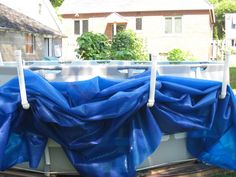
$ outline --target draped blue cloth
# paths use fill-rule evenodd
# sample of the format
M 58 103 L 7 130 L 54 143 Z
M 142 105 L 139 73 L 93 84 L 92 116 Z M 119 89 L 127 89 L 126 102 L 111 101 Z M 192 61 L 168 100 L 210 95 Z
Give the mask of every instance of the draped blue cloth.
M 221 82 L 166 76 L 158 76 L 157 80 L 155 97 L 156 101 L 154 107 L 150 108 L 146 106 L 148 98 L 150 74 L 148 72 L 126 80 L 111 80 L 98 77 L 85 81 L 71 82 L 49 82 L 40 76 L 30 71 L 25 71 L 25 75 L 28 100 L 31 106 L 29 110 L 22 109 L 17 77 L 0 87 L 0 169 L 4 170 L 27 160 L 32 168 L 37 168 L 49 137 L 59 143 L 74 166 L 82 176 L 91 177 L 102 177 L 107 176 L 116 177 L 135 176 L 135 168 L 157 149 L 163 133 L 171 134 L 178 132 L 188 132 L 187 147 L 191 154 L 204 162 L 228 169 L 236 169 L 236 130 L 235 126 L 236 110 L 236 101 L 232 90 L 228 86 L 226 98 L 220 101 L 219 97 Z

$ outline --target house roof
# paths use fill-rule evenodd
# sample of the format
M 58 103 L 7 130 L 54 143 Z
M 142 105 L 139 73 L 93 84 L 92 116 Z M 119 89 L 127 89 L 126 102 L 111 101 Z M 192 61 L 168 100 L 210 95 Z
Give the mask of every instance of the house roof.
M 61 36 L 62 36 L 62 34 L 34 20 L 29 17 L 14 10 L 0 3 L 0 29 L 7 30 L 20 31 L 24 32 L 35 33 L 44 35 Z
M 0 3 L 17 11 L 18 12 L 23 14 L 57 31 L 63 32 L 62 31 L 62 26 L 61 22 L 58 17 L 56 12 L 51 3 L 50 0 L 0 0 Z
M 129 21 L 122 16 L 115 12 L 111 14 L 106 17 L 106 22 L 109 23 L 126 23 Z
M 162 11 L 185 10 L 208 10 L 213 9 L 212 5 L 206 0 L 64 0 L 63 4 L 62 5 L 59 9 L 59 14 L 73 14 L 96 13 L 102 13 L 123 12 L 130 12 L 153 11 Z

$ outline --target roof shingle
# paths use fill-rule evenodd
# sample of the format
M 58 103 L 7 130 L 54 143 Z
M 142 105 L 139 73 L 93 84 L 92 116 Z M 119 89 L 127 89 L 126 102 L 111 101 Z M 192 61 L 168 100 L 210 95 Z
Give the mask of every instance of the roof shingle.
M 25 32 L 43 34 L 45 35 L 62 36 L 62 34 L 38 22 L 33 19 L 10 8 L 0 3 L 0 28 L 4 29 L 8 29 L 13 30 Z

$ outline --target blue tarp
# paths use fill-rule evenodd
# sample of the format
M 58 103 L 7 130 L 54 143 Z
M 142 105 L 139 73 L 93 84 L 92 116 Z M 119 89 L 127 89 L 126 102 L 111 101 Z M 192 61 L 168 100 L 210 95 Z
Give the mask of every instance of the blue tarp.
M 146 106 L 148 98 L 149 84 L 149 72 L 130 79 L 119 81 L 96 77 L 90 80 L 75 82 L 49 82 L 40 76 L 29 71 L 25 71 L 27 94 L 31 106 L 30 110 L 22 109 L 17 78 L 11 80 L 4 85 L 0 87 L 0 169 L 4 170 L 27 160 L 32 168 L 36 168 L 44 151 L 48 138 L 52 139 L 61 145 L 69 159 L 82 176 L 90 177 L 101 176 L 122 177 L 135 175 L 135 168 L 149 156 L 158 147 L 163 133 L 169 134 L 186 131 L 188 132 L 187 147 L 191 154 L 204 162 L 228 169 L 236 169 L 236 130 L 235 126 L 236 110 L 236 100 L 229 86 L 225 100 L 219 100 L 221 82 L 165 76 L 158 76 L 156 87 L 156 102 L 154 107 L 150 108 Z

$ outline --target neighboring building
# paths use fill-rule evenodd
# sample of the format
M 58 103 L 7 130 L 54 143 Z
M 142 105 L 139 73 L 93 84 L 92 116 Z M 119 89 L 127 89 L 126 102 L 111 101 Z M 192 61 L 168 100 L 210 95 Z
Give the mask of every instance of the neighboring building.
M 23 59 L 28 60 L 37 60 L 41 59 L 46 56 L 54 56 L 54 50 L 53 46 L 61 46 L 62 40 L 62 35 L 61 33 L 50 28 L 34 20 L 29 17 L 18 12 L 0 3 L 0 52 L 3 60 L 6 61 L 14 60 L 14 50 L 22 50 Z
M 225 37 L 227 46 L 228 46 L 232 47 L 236 49 L 236 13 L 228 13 L 230 14 L 225 14 Z
M 89 31 L 106 34 L 110 39 L 118 31 L 122 29 L 133 29 L 137 34 L 143 38 L 146 47 L 149 53 L 164 54 L 174 48 L 179 48 L 185 51 L 189 51 L 200 60 L 206 60 L 210 58 L 211 54 L 211 43 L 213 39 L 213 35 L 214 13 L 212 5 L 209 4 L 207 0 L 85 0 L 64 0 L 64 2 L 60 8 L 59 13 L 63 18 L 62 22 L 63 28 L 63 33 L 69 37 L 64 39 L 63 40 L 63 48 L 64 58 L 70 59 L 75 58 L 74 50 L 76 47 L 76 38 L 85 32 Z
M 50 0 L 0 0 L 0 3 L 9 7 L 17 11 L 18 12 L 23 14 L 47 26 L 56 31 L 62 32 L 61 31 L 61 23 L 55 11 L 55 10 L 50 2 Z

